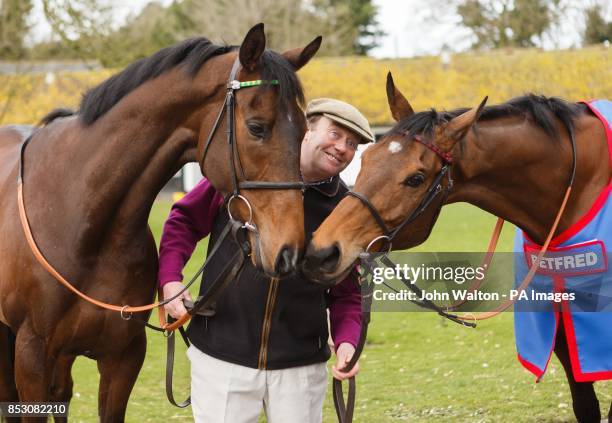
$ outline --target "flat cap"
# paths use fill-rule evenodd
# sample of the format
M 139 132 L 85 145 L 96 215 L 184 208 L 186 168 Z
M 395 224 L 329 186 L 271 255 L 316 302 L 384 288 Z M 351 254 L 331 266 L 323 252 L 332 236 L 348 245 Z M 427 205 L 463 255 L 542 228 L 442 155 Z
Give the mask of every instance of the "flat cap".
M 321 114 L 336 122 L 350 130 L 358 134 L 361 138 L 359 143 L 364 143 L 373 142 L 375 139 L 369 124 L 367 120 L 359 110 L 353 106 L 345 102 L 339 100 L 328 98 L 319 98 L 309 102 L 306 109 L 306 116 L 309 117 L 313 115 Z

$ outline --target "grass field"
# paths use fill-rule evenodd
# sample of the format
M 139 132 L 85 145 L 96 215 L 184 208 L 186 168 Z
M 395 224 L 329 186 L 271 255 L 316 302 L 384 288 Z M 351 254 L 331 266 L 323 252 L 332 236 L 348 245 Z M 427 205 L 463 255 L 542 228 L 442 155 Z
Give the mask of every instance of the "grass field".
M 481 323 L 474 330 L 447 323 L 431 313 L 388 313 L 373 314 L 368 341 L 361 361 L 355 417 L 356 422 L 437 421 L 471 422 L 574 422 L 569 391 L 561 365 L 553 357 L 547 374 L 541 383 L 535 385 L 533 376 L 522 368 L 516 359 L 511 312 Z M 148 335 L 148 349 L 145 363 L 131 397 L 126 421 L 135 422 L 192 421 L 190 409 L 180 410 L 167 403 L 164 390 L 165 338 L 151 331 Z M 429 241 L 419 248 L 424 251 L 481 251 L 485 249 L 495 218 L 471 206 L 460 204 L 446 207 Z M 94 361 L 80 357 L 73 368 L 75 384 L 70 416 L 72 421 L 92 422 L 97 420 L 97 394 L 98 374 Z M 176 395 L 181 399 L 189 392 L 189 363 L 181 348 L 178 353 L 175 374 Z M 157 239 L 170 206 L 169 202 L 157 202 L 149 220 Z M 596 383 L 603 415 L 607 412 L 612 396 L 612 382 Z M 325 422 L 336 422 L 330 390 L 323 413 Z M 511 251 L 512 228 L 506 227 L 500 242 L 500 250 Z M 186 274 L 193 273 L 203 259 L 202 245 L 188 266 Z

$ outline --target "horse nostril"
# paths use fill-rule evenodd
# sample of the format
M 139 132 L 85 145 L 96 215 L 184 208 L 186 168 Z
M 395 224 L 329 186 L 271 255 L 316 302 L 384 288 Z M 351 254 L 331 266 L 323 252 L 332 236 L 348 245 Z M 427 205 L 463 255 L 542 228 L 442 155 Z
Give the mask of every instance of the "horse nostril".
M 309 248 L 306 259 L 306 267 L 311 271 L 318 272 L 331 273 L 336 270 L 340 260 L 340 248 L 335 244 L 329 247 L 317 250 Z
M 340 249 L 335 245 L 334 245 L 324 250 L 323 251 L 324 255 L 322 260 L 321 265 L 322 270 L 328 273 L 333 272 L 337 267 L 339 262 L 340 256 Z
M 288 246 L 284 246 L 281 250 L 278 256 L 276 261 L 275 268 L 276 273 L 282 276 L 286 275 L 290 273 L 296 269 L 297 259 L 298 254 L 296 250 Z

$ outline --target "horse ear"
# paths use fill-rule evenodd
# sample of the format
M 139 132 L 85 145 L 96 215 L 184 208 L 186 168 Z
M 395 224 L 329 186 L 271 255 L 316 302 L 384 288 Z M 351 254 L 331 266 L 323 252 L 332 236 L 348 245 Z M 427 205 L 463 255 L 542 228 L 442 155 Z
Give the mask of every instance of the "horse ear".
M 388 72 L 386 85 L 387 97 L 392 116 L 397 121 L 415 114 L 412 108 L 407 100 L 403 95 L 395 86 L 392 76 L 391 72 Z
M 485 97 L 478 107 L 473 108 L 456 117 L 449 122 L 445 130 L 446 134 L 454 141 L 458 141 L 464 137 L 480 116 L 488 99 L 488 96 Z
M 286 60 L 290 62 L 296 71 L 298 70 L 308 63 L 312 57 L 316 54 L 320 47 L 322 41 L 322 37 L 318 36 L 306 46 L 303 48 L 297 48 L 286 51 L 282 55 Z
M 265 50 L 266 40 L 264 32 L 264 23 L 259 23 L 250 29 L 246 35 L 239 49 L 239 58 L 241 65 L 249 71 L 254 71 L 261 56 Z

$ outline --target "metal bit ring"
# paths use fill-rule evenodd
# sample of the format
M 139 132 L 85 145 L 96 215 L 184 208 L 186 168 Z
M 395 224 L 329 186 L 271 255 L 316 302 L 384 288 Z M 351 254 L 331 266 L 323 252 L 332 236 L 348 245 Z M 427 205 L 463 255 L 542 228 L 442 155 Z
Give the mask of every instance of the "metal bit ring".
M 391 251 L 392 247 L 392 245 L 390 237 L 386 235 L 382 235 L 373 239 L 367 246 L 365 250 L 365 253 L 370 253 L 370 250 L 375 243 L 380 240 L 384 239 L 386 240 L 388 244 L 388 248 L 386 252 L 384 254 L 386 255 Z
M 248 209 L 249 215 L 247 222 L 244 222 L 242 226 L 251 231 L 255 231 L 257 229 L 253 223 L 253 212 L 252 207 L 247 199 L 243 196 L 239 194 L 234 194 L 229 200 L 227 204 L 227 208 L 230 220 L 235 220 L 232 214 L 231 209 L 231 205 L 233 200 L 237 198 L 243 201 L 246 205 Z

